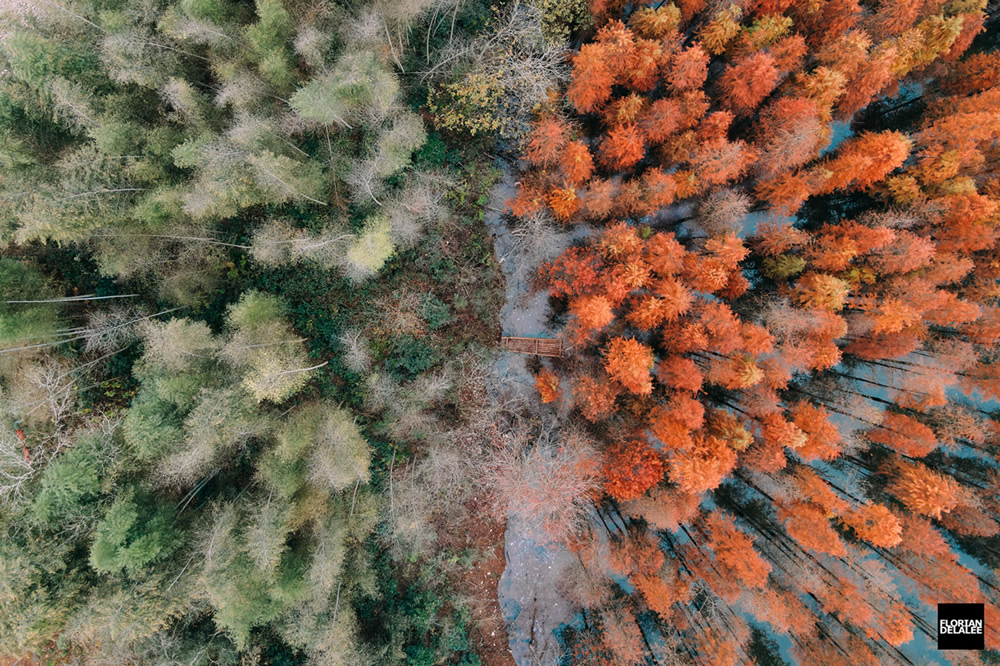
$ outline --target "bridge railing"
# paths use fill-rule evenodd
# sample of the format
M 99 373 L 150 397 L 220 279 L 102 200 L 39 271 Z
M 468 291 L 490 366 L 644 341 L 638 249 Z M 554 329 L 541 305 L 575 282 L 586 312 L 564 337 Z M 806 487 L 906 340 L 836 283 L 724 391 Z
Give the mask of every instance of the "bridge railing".
M 502 350 L 517 353 L 551 357 L 562 357 L 564 352 L 561 338 L 526 337 L 502 336 L 500 340 Z

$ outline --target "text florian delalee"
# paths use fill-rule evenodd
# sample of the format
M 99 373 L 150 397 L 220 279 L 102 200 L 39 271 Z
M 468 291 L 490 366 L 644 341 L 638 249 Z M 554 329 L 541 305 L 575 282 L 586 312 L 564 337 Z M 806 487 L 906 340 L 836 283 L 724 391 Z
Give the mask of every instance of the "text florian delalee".
M 979 635 L 984 633 L 984 621 L 979 619 L 939 619 L 939 633 L 943 635 Z

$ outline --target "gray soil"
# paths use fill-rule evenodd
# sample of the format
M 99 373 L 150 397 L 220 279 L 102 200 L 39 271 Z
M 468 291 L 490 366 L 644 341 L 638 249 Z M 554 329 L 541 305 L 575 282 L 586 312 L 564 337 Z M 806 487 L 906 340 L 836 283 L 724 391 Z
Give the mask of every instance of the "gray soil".
M 575 557 L 557 544 L 541 544 L 532 539 L 515 519 L 509 519 L 505 539 L 506 567 L 498 585 L 498 597 L 507 625 L 512 655 L 520 666 L 558 664 L 563 651 L 555 632 L 576 617 L 577 609 L 560 592 L 558 584 Z M 547 293 L 531 291 L 529 280 L 540 260 L 538 246 L 545 245 L 541 260 L 555 256 L 575 238 L 589 232 L 578 228 L 572 233 L 556 231 L 544 237 L 544 244 L 509 226 L 502 213 L 505 201 L 516 195 L 515 177 L 509 171 L 506 178 L 494 188 L 488 208 L 486 222 L 494 236 L 495 251 L 507 281 L 505 304 L 501 312 L 502 335 L 532 337 L 555 336 L 554 331 L 547 327 L 549 312 Z M 510 397 L 537 403 L 533 377 L 526 367 L 527 356 L 511 353 L 501 353 L 496 368 L 504 379 L 500 391 Z

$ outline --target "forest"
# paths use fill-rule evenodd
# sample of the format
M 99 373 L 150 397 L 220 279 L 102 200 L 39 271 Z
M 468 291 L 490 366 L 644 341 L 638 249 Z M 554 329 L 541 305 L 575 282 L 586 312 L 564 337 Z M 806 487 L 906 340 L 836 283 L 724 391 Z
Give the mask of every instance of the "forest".
M 973 0 L 0 0 L 0 666 L 640 666 L 899 666 L 1000 664 L 1000 1 Z M 981 604 L 983 649 L 939 650 L 939 604 Z

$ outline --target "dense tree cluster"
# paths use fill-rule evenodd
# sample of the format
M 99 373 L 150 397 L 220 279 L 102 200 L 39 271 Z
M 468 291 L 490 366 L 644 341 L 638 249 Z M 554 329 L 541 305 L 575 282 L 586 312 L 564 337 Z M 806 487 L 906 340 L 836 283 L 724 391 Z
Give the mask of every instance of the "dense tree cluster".
M 159 277 L 168 298 L 192 302 L 218 282 L 219 252 L 228 245 L 216 236 L 214 220 L 234 217 L 255 206 L 291 204 L 314 211 L 324 221 L 311 230 L 287 229 L 277 220 L 259 226 L 253 238 L 254 254 L 275 260 L 310 258 L 339 267 L 358 280 L 377 272 L 399 244 L 409 242 L 437 199 L 428 179 L 403 177 L 413 154 L 427 139 L 421 118 L 403 104 L 400 82 L 380 29 L 384 18 L 374 6 L 355 11 L 330 3 L 306 10 L 263 0 L 255 7 L 223 2 L 169 4 L 83 3 L 73 9 L 26 2 L 22 13 L 8 13 L 4 27 L 3 234 L 21 243 L 48 240 L 90 243 L 106 275 Z M 391 203 L 391 214 L 372 215 L 361 228 L 354 228 L 346 207 L 350 201 L 363 208 Z
M 433 2 L 38 1 L 0 3 L 0 468 L 0 662 L 118 664 L 328 664 L 479 663 L 469 639 L 469 602 L 450 586 L 460 577 L 454 543 L 429 553 L 441 515 L 462 507 L 464 493 L 453 488 L 468 470 L 454 463 L 464 417 L 439 424 L 434 409 L 454 411 L 455 390 L 484 396 L 475 380 L 484 329 L 489 340 L 497 306 L 495 264 L 467 240 L 483 233 L 481 194 L 493 177 L 475 156 L 463 169 L 418 111 L 428 91 L 412 68 L 446 56 L 449 36 L 472 40 L 486 7 Z M 470 452 L 485 441 L 464 431 Z
M 957 665 L 995 660 L 1000 649 L 1000 417 L 1000 12 L 994 0 L 683 0 L 629 3 L 606 0 L 5 0 L 0 17 L 0 662 L 107 664 L 282 664 L 407 665 L 509 663 L 498 592 L 506 520 L 517 549 L 566 549 L 554 588 L 581 613 L 558 637 L 573 664 L 923 664 L 938 602 L 984 602 L 987 653 L 946 655 Z M 550 298 L 565 357 L 494 363 L 505 272 L 511 299 L 531 278 Z M 489 192 L 516 159 L 509 212 L 502 220 Z
M 571 590 L 584 609 L 585 627 L 570 637 L 577 663 L 746 663 L 764 626 L 790 640 L 788 655 L 800 663 L 911 663 L 915 632 L 934 639 L 933 609 L 939 601 L 985 601 L 987 618 L 1000 616 L 995 579 L 997 440 L 998 279 L 1000 56 L 985 30 L 987 3 L 830 2 L 659 3 L 627 8 L 605 4 L 595 32 L 572 56 L 572 77 L 561 99 L 542 110 L 522 150 L 527 166 L 509 208 L 515 216 L 548 215 L 566 225 L 582 225 L 584 241 L 543 266 L 538 277 L 567 321 L 562 334 L 576 353 L 538 376 L 541 399 L 573 410 L 602 444 L 604 498 L 567 544 L 580 553 L 585 581 Z M 976 566 L 958 560 L 963 548 L 980 559 Z M 986 628 L 987 647 L 1000 648 L 996 631 Z

